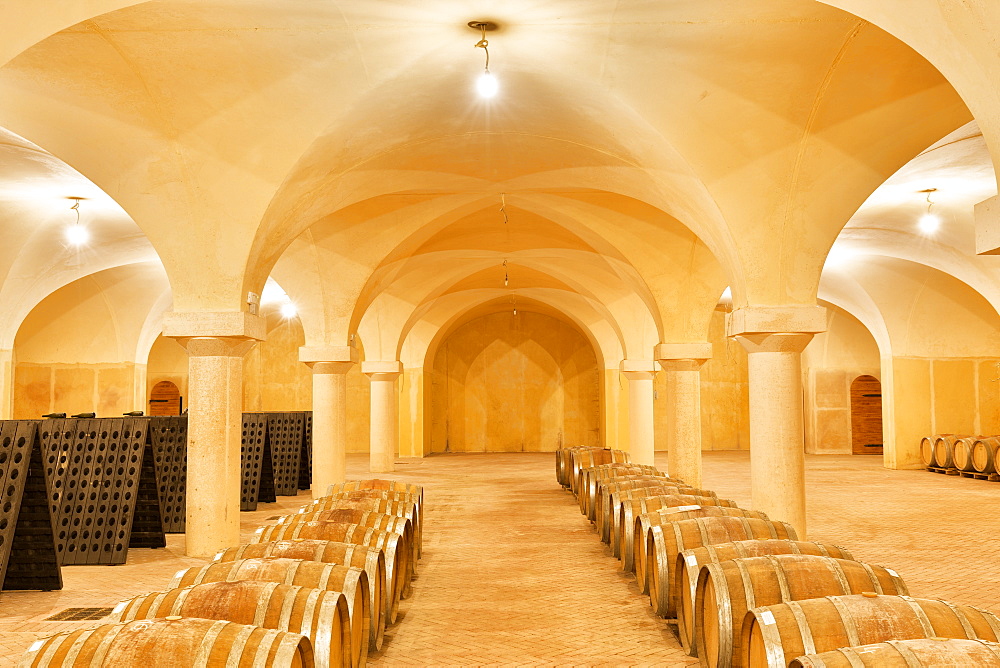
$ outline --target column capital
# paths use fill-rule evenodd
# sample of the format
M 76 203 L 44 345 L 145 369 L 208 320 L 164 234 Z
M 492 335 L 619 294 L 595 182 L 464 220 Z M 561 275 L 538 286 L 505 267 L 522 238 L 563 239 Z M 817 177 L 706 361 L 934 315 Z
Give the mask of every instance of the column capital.
M 300 362 L 308 364 L 323 363 L 347 363 L 352 365 L 358 363 L 360 359 L 358 350 L 352 346 L 303 346 L 298 349 Z
M 220 336 L 172 336 L 185 349 L 190 357 L 244 357 L 253 347 L 257 343 L 256 339 L 240 337 Z
M 163 315 L 162 335 L 171 338 L 218 337 L 266 340 L 266 321 L 263 317 L 240 311 L 230 312 L 168 312 Z
M 620 372 L 625 373 L 641 372 L 654 373 L 657 369 L 656 362 L 652 360 L 623 359 L 620 365 Z
M 801 353 L 815 335 L 814 333 L 779 333 L 764 333 L 739 335 L 735 337 L 748 353 Z
M 395 380 L 403 371 L 402 363 L 398 361 L 366 361 L 362 362 L 362 373 L 369 376 L 372 380 Z
M 738 309 L 728 314 L 726 320 L 727 336 L 734 337 L 749 334 L 792 334 L 799 333 L 814 334 L 827 330 L 826 309 L 819 306 L 792 305 L 790 306 L 755 306 Z
M 355 362 L 320 361 L 304 362 L 311 370 L 314 375 L 332 374 L 333 375 L 345 375 L 355 366 Z
M 668 371 L 699 371 L 708 360 L 705 358 L 682 358 L 678 359 L 659 359 L 658 361 L 663 370 Z
M 698 367 L 713 356 L 712 344 L 708 342 L 693 342 L 691 343 L 661 343 L 656 346 L 654 357 L 663 367 L 667 369 L 667 363 L 674 362 L 698 362 Z

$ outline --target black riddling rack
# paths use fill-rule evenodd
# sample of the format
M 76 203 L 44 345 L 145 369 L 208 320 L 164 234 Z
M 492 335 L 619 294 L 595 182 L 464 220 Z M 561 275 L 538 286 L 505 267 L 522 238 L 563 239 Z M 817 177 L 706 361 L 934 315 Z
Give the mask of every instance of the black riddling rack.
M 148 430 L 155 468 L 157 490 L 162 520 L 163 532 L 168 533 L 181 533 L 185 532 L 186 514 L 187 435 L 187 416 L 176 417 L 150 417 Z
M 41 423 L 39 428 L 56 534 L 54 539 L 60 564 L 125 564 L 137 507 L 141 504 L 138 542 L 146 546 L 162 545 L 162 526 L 159 522 L 159 508 L 151 467 L 142 467 L 147 448 L 148 420 L 144 418 L 106 418 L 102 419 L 52 419 Z M 160 533 L 159 541 L 149 535 Z
M 275 495 L 297 495 L 299 481 L 304 427 L 304 414 L 300 412 L 293 413 L 267 413 L 267 438 L 272 460 Z
M 312 412 L 302 412 L 304 425 L 303 432 L 303 440 L 301 448 L 299 471 L 298 489 L 307 490 L 311 488 L 312 468 Z
M 244 413 L 242 417 L 241 471 L 241 497 L 240 510 L 245 511 L 256 510 L 258 501 L 266 501 L 268 496 L 274 501 L 273 475 L 271 471 L 270 452 L 267 446 L 267 423 L 265 414 L 253 413 Z M 270 474 L 270 494 L 267 493 L 268 482 L 265 470 Z
M 42 455 L 37 435 L 38 424 L 33 421 L 12 421 L 0 421 L 0 540 L 0 580 L 4 589 L 11 590 L 37 589 L 46 591 L 62 589 L 62 578 L 57 560 Z

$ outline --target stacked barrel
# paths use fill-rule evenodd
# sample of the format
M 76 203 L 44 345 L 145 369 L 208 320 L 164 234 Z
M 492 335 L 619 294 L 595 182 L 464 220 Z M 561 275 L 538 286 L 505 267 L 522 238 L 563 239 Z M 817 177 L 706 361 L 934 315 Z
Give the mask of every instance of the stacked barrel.
M 582 513 L 589 518 L 623 571 L 634 573 L 640 592 L 646 594 L 656 615 L 667 620 L 685 650 L 707 667 L 849 666 L 853 667 L 971 665 L 1000 667 L 1000 618 L 986 611 L 946 601 L 911 598 L 902 577 L 893 569 L 858 561 L 847 550 L 837 545 L 799 540 L 793 527 L 759 512 L 743 509 L 709 490 L 694 488 L 652 467 L 631 464 L 626 453 L 585 447 L 565 448 L 556 452 L 557 482 L 576 495 Z
M 998 470 L 1000 455 L 1000 436 L 976 436 L 953 434 L 939 434 L 932 436 L 927 436 L 921 439 L 920 448 L 921 456 L 924 466 L 930 471 L 943 474 L 974 478 L 992 481 L 1000 481 Z
M 347 482 L 331 486 L 327 495 L 272 524 L 259 527 L 250 542 L 221 551 L 210 565 L 178 571 L 165 591 L 138 596 L 117 605 L 111 614 L 115 622 L 86 631 L 61 634 L 36 642 L 20 661 L 22 667 L 85 665 L 156 666 L 167 656 L 181 656 L 192 665 L 227 666 L 364 667 L 369 653 L 381 649 L 386 626 L 396 623 L 400 599 L 409 596 L 421 547 L 423 520 L 423 488 L 417 485 L 378 479 Z

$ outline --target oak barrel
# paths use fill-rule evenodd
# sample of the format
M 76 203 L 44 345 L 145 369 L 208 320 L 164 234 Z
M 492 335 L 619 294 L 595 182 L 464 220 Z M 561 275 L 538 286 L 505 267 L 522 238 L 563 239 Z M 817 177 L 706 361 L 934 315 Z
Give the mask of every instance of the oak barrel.
M 639 515 L 635 519 L 631 546 L 636 577 L 641 593 L 649 593 L 653 601 L 660 595 L 667 595 L 673 582 L 673 563 L 668 566 L 660 562 L 661 554 L 657 553 L 657 539 L 654 535 L 654 527 L 689 519 L 711 517 L 744 517 L 762 520 L 770 520 L 764 512 L 738 508 L 714 506 L 687 507 L 670 508 Z M 659 581 L 653 582 L 661 573 L 671 573 L 671 578 L 660 587 Z M 772 536 L 740 536 L 740 538 L 782 538 L 786 536 Z M 653 602 L 654 609 L 665 607 Z M 682 516 L 676 513 L 683 510 L 686 514 Z M 662 531 L 658 537 L 662 543 Z M 676 559 L 676 555 L 672 555 L 671 562 Z M 672 604 L 668 607 L 673 610 Z
M 718 506 L 734 508 L 738 507 L 735 501 L 727 499 L 722 499 L 712 496 L 703 496 L 682 493 L 650 496 L 638 498 L 624 499 L 618 506 L 618 512 L 612 517 L 611 530 L 611 543 L 612 551 L 616 556 L 620 556 L 620 547 L 634 541 L 635 518 L 640 515 L 668 508 L 674 508 L 684 506 Z
M 112 621 L 121 622 L 177 616 L 226 621 L 301 634 L 309 638 L 313 647 L 316 668 L 352 667 L 355 654 L 352 650 L 350 615 L 346 600 L 342 593 L 273 582 L 241 580 L 230 582 L 213 582 L 138 596 L 118 604 L 112 614 Z
M 830 596 L 756 608 L 745 615 L 741 633 L 743 665 L 757 667 L 783 668 L 798 656 L 823 653 L 842 647 L 865 645 L 888 641 L 938 637 L 978 639 L 996 642 L 1000 633 L 1000 618 L 984 610 L 940 600 L 917 599 L 906 596 L 885 596 L 868 593 L 864 595 Z
M 370 631 L 369 651 L 374 652 L 381 648 L 390 598 L 386 573 L 385 556 L 380 548 L 330 541 L 295 539 L 274 542 L 245 544 L 228 549 L 216 555 L 214 562 L 229 562 L 247 558 L 280 557 L 330 563 L 364 569 L 368 578 L 369 591 Z
M 173 617 L 169 619 L 144 620 L 135 622 L 101 625 L 94 628 L 63 633 L 35 642 L 21 658 L 18 668 L 38 668 L 62 666 L 163 666 L 167 660 L 172 668 L 194 668 L 198 666 L 241 666 L 295 668 L 310 668 L 315 665 L 312 643 L 303 635 L 218 620 Z
M 972 459 L 972 449 L 975 442 L 981 439 L 981 437 L 967 437 L 956 440 L 952 446 L 952 460 L 955 468 L 962 471 L 973 471 L 974 467 Z
M 239 580 L 249 580 L 273 582 L 323 590 L 339 591 L 345 596 L 350 617 L 352 660 L 353 666 L 362 666 L 366 663 L 370 632 L 370 618 L 367 574 L 363 569 L 305 560 L 273 557 L 264 557 L 225 562 L 215 562 L 207 566 L 179 571 L 172 579 L 169 586 L 175 588 L 212 582 L 229 582 Z
M 799 657 L 790 663 L 791 668 L 901 668 L 974 666 L 978 668 L 1000 668 L 1000 644 L 979 640 L 937 638 L 896 640 L 856 647 L 846 647 L 824 653 Z
M 934 448 L 935 436 L 924 436 L 920 442 L 920 454 L 924 467 L 931 467 L 936 466 Z
M 400 502 L 409 502 L 415 504 L 415 511 L 418 516 L 416 523 L 422 527 L 423 519 L 423 503 L 421 494 L 399 491 L 371 489 L 362 489 L 349 491 L 337 491 L 332 494 L 316 500 L 310 505 L 323 506 L 314 510 L 325 510 L 330 509 L 340 502 L 346 500 L 352 501 L 369 500 L 373 499 Z
M 673 482 L 675 481 L 652 466 L 625 464 L 609 464 L 581 470 L 582 483 L 579 487 L 580 491 L 578 500 L 582 511 L 589 519 L 593 520 L 601 485 L 606 481 L 627 479 L 635 477 L 654 477 Z
M 903 581 L 894 570 L 855 561 L 814 555 L 783 554 L 744 558 L 705 564 L 698 575 L 695 609 L 695 647 L 704 667 L 717 668 L 724 666 L 742 667 L 741 635 L 742 621 L 749 610 L 757 607 L 830 595 L 835 596 L 873 592 L 880 594 L 907 595 L 908 590 Z
M 585 448 L 590 446 L 571 446 L 557 449 L 555 453 L 556 457 L 556 478 L 558 483 L 565 488 L 570 488 L 569 476 L 570 466 L 570 456 L 572 451 Z
M 694 608 L 698 578 L 702 565 L 742 558 L 782 554 L 807 554 L 854 560 L 851 554 L 844 548 L 830 544 L 789 540 L 770 539 L 766 540 L 746 540 L 704 546 L 683 551 L 678 554 L 676 562 L 674 580 L 671 591 L 678 620 L 678 634 L 685 649 L 695 648 L 694 631 Z
M 610 463 L 628 463 L 630 459 L 628 453 L 618 450 L 590 448 L 583 450 L 578 450 L 571 453 L 570 483 L 573 493 L 579 494 L 578 484 L 580 480 L 580 470 L 598 465 Z
M 622 500 L 673 494 L 687 494 L 701 496 L 715 496 L 714 492 L 692 488 L 682 484 L 643 479 L 641 480 L 629 480 L 610 483 L 601 487 L 599 491 L 599 499 L 595 524 L 600 527 L 607 526 L 610 540 L 610 530 L 613 525 L 615 515 L 620 512 L 618 508 Z
M 298 538 L 350 543 L 372 547 L 381 548 L 385 554 L 386 574 L 387 582 L 395 583 L 395 587 L 389 591 L 390 604 L 387 609 L 389 623 L 395 623 L 398 612 L 398 603 L 406 590 L 410 571 L 409 566 L 411 553 L 405 544 L 401 535 L 356 525 L 321 521 L 308 521 L 285 525 L 274 525 L 260 528 L 251 540 L 256 543 L 288 540 Z
M 750 539 L 798 539 L 794 529 L 787 523 L 752 517 L 724 516 L 715 515 L 673 522 L 668 525 L 653 526 L 649 532 L 646 574 L 651 604 L 658 615 L 669 618 L 675 615 L 674 603 L 670 595 L 670 586 L 674 581 L 677 555 L 685 550 L 710 545 Z M 704 510 L 729 511 L 736 509 L 720 508 L 708 508 Z
M 1000 437 L 992 436 L 978 439 L 974 442 L 971 457 L 974 469 L 978 472 L 983 473 L 996 473 L 996 466 L 997 456 L 1000 446 Z
M 416 538 L 413 524 L 408 518 L 360 508 L 332 508 L 327 510 L 302 512 L 290 515 L 280 516 L 278 520 L 279 525 L 305 521 L 330 521 L 349 524 L 356 524 L 384 531 L 402 534 L 410 548 L 412 557 L 411 562 L 415 571 L 417 557 Z
M 942 468 L 954 468 L 953 453 L 953 449 L 955 442 L 968 437 L 968 435 L 960 435 L 949 434 L 936 436 L 934 440 L 934 466 Z
M 315 512 L 340 508 L 358 508 L 409 518 L 413 524 L 417 547 L 417 556 L 420 557 L 422 552 L 422 535 L 423 527 L 421 506 L 413 501 L 389 499 L 365 496 L 361 498 L 348 498 L 326 497 L 306 505 L 299 509 L 299 513 Z

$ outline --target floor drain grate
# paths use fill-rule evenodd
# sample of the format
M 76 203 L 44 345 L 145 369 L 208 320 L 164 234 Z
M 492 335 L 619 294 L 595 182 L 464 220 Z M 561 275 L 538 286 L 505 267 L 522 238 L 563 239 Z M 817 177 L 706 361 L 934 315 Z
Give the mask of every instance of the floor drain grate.
M 45 621 L 80 621 L 99 620 L 111 614 L 113 609 L 111 608 L 92 608 L 70 607 L 44 620 Z

